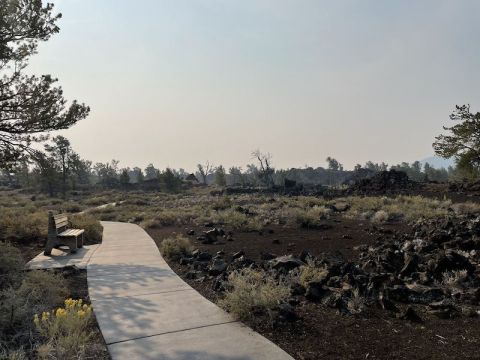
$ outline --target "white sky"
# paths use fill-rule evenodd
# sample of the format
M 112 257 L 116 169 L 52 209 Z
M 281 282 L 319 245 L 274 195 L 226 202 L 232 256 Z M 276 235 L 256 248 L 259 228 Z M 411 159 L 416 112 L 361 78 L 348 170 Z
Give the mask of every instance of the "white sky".
M 120 166 L 144 166 L 151 162 L 161 168 L 168 166 L 192 170 L 198 162 L 242 166 L 251 162 L 250 153 L 257 148 L 272 153 L 275 167 L 325 166 L 325 157 L 334 156 L 348 168 L 366 161 L 396 163 L 421 159 L 432 154 L 431 142 L 449 121 L 448 116 L 456 104 L 470 103 L 473 110 L 479 110 L 480 50 L 480 1 L 424 1 L 402 0 L 395 1 L 219 0 L 101 0 L 61 0 L 56 8 L 63 13 L 60 33 L 41 46 L 39 54 L 32 59 L 30 72 L 49 73 L 58 77 L 68 99 L 87 103 L 93 109 L 90 116 L 62 134 L 68 137 L 82 157 L 96 161 L 121 160 Z

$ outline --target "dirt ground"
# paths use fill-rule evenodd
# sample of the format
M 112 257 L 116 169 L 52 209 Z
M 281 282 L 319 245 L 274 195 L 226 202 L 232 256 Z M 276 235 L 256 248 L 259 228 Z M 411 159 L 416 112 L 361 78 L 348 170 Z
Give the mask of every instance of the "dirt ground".
M 419 324 L 397 319 L 389 313 L 376 308 L 369 308 L 366 312 L 359 315 L 341 315 L 335 310 L 320 304 L 303 302 L 294 307 L 299 318 L 296 322 L 271 325 L 261 319 L 248 322 L 248 325 L 278 345 L 297 359 L 457 359 L 461 358 L 480 359 L 478 348 L 480 344 L 480 324 L 478 318 L 461 318 L 444 320 L 431 317 Z M 272 253 L 276 255 L 298 254 L 306 250 L 315 255 L 325 252 L 339 252 L 347 259 L 354 260 L 357 255 L 356 246 L 375 242 L 385 236 L 399 236 L 412 230 L 405 224 L 392 224 L 375 227 L 366 221 L 351 220 L 338 216 L 324 223 L 332 227 L 324 230 L 271 227 L 262 232 L 233 233 L 233 241 L 225 241 L 219 244 L 211 245 L 202 244 L 192 236 L 195 247 L 214 254 L 218 251 L 223 251 L 227 254 L 244 251 L 246 256 L 254 260 L 259 259 L 262 252 Z M 194 288 L 210 300 L 215 302 L 219 295 L 212 289 L 213 278 L 201 281 L 188 279 L 184 276 L 189 269 L 169 260 L 169 265 Z M 167 227 L 148 231 L 158 244 L 165 238 L 175 233 L 186 234 L 187 230 L 193 229 L 199 236 L 206 228 L 191 228 Z

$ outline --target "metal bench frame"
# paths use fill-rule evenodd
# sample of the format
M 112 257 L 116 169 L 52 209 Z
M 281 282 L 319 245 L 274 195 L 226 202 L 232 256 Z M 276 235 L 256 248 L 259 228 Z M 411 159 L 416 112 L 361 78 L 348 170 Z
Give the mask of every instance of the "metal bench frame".
M 48 237 L 44 254 L 48 256 L 51 255 L 52 249 L 61 246 L 68 246 L 70 250 L 70 253 L 75 253 L 77 249 L 83 247 L 84 237 L 84 229 L 68 229 L 68 218 L 66 214 L 53 215 L 51 211 L 48 212 Z

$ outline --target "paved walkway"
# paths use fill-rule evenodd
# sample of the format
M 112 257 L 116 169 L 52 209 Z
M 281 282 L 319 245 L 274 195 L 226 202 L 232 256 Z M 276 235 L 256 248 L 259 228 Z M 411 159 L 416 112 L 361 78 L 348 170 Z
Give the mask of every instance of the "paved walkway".
M 26 264 L 26 268 L 31 269 L 42 269 L 63 268 L 69 266 L 75 266 L 80 269 L 85 269 L 92 255 L 99 246 L 100 245 L 86 245 L 82 248 L 78 249 L 75 254 L 71 254 L 67 247 L 66 250 L 62 250 L 54 248 L 50 256 L 44 255 L 43 251 L 33 259 Z
M 89 293 L 99 325 L 113 359 L 198 360 L 239 360 L 270 359 L 281 360 L 292 359 L 288 354 L 266 339 L 235 320 L 222 310 L 199 294 L 172 271 L 161 256 L 154 242 L 145 231 L 136 225 L 112 222 L 101 222 L 104 227 L 103 243 L 91 256 L 87 266 L 87 272 Z

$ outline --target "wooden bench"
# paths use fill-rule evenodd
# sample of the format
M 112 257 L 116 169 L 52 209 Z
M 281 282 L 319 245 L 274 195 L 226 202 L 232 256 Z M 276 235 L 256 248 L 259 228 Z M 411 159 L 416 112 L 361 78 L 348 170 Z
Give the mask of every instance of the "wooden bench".
M 75 253 L 77 249 L 83 247 L 84 235 L 84 229 L 74 229 L 68 228 L 68 218 L 66 214 L 61 214 L 55 215 L 50 211 L 48 215 L 48 237 L 45 251 L 44 252 L 45 255 L 51 255 L 52 249 L 61 246 L 68 246 L 71 253 Z

